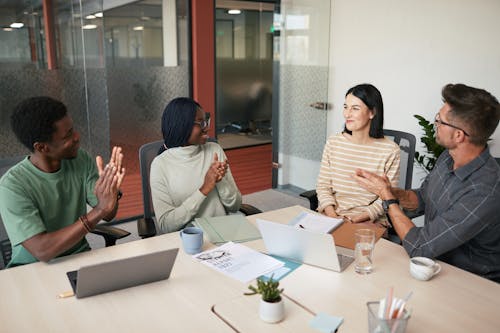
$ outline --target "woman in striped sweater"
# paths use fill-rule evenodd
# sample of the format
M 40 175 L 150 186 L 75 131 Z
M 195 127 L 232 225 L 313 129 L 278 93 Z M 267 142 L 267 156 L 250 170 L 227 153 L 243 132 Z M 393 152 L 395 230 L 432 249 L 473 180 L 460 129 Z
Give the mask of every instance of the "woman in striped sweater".
M 383 104 L 382 97 L 377 88 L 370 84 L 361 84 L 349 89 L 346 94 L 343 113 L 345 120 L 345 127 L 343 132 L 332 136 L 328 139 L 324 149 L 316 190 L 318 195 L 319 204 L 318 211 L 330 217 L 343 217 L 347 220 L 355 223 L 368 222 L 388 226 L 381 200 L 375 195 L 360 187 L 353 178 L 356 169 L 362 168 L 380 175 L 386 174 L 393 186 L 397 186 L 399 180 L 400 148 L 391 140 L 383 137 Z

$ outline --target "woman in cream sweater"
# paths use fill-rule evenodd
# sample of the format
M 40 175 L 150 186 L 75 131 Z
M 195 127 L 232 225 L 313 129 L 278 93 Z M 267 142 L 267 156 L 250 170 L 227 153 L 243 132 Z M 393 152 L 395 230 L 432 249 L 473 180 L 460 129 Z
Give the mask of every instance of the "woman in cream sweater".
M 169 103 L 165 109 L 162 118 L 162 130 L 164 141 L 164 151 L 155 158 L 151 165 L 150 183 L 152 194 L 152 198 L 158 229 L 163 233 L 176 231 L 182 228 L 197 217 L 209 217 L 225 215 L 229 212 L 237 212 L 241 204 L 241 195 L 232 176 L 226 156 L 221 148 L 217 143 L 207 142 L 209 123 L 200 105 L 195 101 L 189 98 L 176 98 Z
M 375 195 L 361 188 L 353 178 L 356 168 L 362 168 L 381 175 L 387 175 L 393 186 L 397 186 L 399 180 L 400 148 L 391 140 L 383 137 L 383 104 L 382 97 L 377 88 L 370 84 L 361 84 L 349 89 L 346 94 L 343 112 L 345 120 L 345 127 L 343 132 L 330 137 L 325 146 L 316 188 L 319 204 L 318 211 L 330 217 L 343 217 L 347 220 L 355 223 L 364 222 L 375 222 L 386 226 L 386 220 L 380 199 Z

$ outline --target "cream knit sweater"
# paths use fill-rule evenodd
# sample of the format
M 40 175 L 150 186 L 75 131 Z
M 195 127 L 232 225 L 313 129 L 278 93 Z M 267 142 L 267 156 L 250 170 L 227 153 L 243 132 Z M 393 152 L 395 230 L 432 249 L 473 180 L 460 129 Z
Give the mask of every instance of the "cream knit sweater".
M 203 145 L 193 145 L 168 149 L 154 159 L 151 165 L 150 183 L 152 194 L 152 198 L 158 229 L 163 233 L 176 231 L 182 228 L 197 217 L 209 217 L 225 215 L 229 212 L 236 212 L 240 207 L 242 199 L 229 168 L 225 176 L 207 196 L 203 195 L 199 190 L 203 183 L 205 175 L 213 160 L 214 152 L 218 154 L 219 161 L 226 160 L 226 155 L 218 144 L 209 142 Z

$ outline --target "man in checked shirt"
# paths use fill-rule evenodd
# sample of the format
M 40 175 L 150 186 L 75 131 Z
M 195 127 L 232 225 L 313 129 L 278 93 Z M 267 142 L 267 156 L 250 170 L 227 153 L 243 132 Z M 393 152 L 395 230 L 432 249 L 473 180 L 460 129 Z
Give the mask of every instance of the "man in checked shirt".
M 446 149 L 439 157 L 433 170 L 426 178 L 419 189 L 405 190 L 391 187 L 386 175 L 382 176 L 358 169 L 354 177 L 361 186 L 379 196 L 384 201 L 384 206 L 403 245 L 410 257 L 421 256 L 435 258 L 500 283 L 500 167 L 490 153 L 487 142 L 499 123 L 500 115 L 500 107 L 497 99 L 485 90 L 473 88 L 462 84 L 447 84 L 442 91 L 444 104 L 435 118 L 436 141 Z M 401 208 L 425 215 L 425 223 L 423 227 L 416 227 Z

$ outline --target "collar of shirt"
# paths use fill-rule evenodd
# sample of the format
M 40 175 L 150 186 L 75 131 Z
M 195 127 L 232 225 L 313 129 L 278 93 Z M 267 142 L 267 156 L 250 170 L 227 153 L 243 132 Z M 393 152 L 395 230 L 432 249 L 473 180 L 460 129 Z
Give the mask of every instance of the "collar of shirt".
M 477 157 L 467 164 L 453 171 L 453 160 L 447 149 L 445 152 L 448 156 L 445 157 L 449 158 L 446 160 L 450 173 L 453 173 L 462 181 L 484 165 L 490 155 L 489 148 L 490 147 L 486 147 L 482 153 Z

